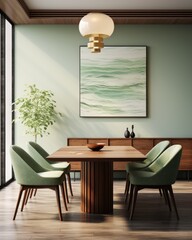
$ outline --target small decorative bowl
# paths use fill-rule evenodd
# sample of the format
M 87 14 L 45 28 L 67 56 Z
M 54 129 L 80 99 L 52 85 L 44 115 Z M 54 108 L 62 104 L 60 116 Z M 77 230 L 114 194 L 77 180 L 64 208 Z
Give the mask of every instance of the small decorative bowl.
M 105 145 L 105 143 L 91 143 L 87 144 L 87 147 L 93 151 L 98 151 L 102 149 Z

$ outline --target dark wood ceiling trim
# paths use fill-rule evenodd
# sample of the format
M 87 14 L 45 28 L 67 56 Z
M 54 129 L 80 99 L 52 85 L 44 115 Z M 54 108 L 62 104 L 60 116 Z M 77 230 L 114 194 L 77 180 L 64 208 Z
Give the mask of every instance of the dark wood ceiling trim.
M 132 17 L 139 17 L 137 18 L 144 17 L 148 18 L 153 17 L 161 17 L 159 18 L 165 17 L 163 18 L 178 17 L 187 18 L 192 17 L 192 11 L 186 10 L 177 10 L 179 11 L 173 10 L 93 10 L 65 10 L 47 10 L 41 9 L 43 10 L 30 10 L 29 17 L 33 18 L 36 17 L 64 17 L 62 18 L 69 17 L 82 17 L 88 13 L 91 12 L 101 12 L 106 14 L 112 17 L 112 18 L 116 18 L 127 17 L 127 18 Z
M 137 23 L 137 24 L 141 23 L 192 23 L 192 10 L 108 10 L 102 9 L 104 10 L 94 10 L 94 12 L 102 12 L 112 17 L 116 24 Z M 78 24 L 80 19 L 88 13 L 93 11 L 92 9 L 88 10 L 47 10 L 43 9 L 39 10 L 29 10 L 24 1 L 25 0 L 18 0 L 24 9 L 27 13 L 30 19 L 41 19 L 48 18 L 55 19 L 57 23 L 59 20 L 56 18 L 61 18 L 68 23 Z
M 28 16 L 29 18 L 30 16 L 30 11 L 24 0 L 17 0 L 18 2 L 21 6 L 25 12 Z
M 177 10 L 179 11 L 174 10 L 170 11 L 170 10 L 134 10 L 98 10 L 100 11 L 96 10 L 93 12 L 102 12 L 112 17 L 115 23 L 118 24 L 136 24 L 159 23 L 164 23 L 168 24 L 168 23 L 172 24 L 173 23 L 183 23 L 187 24 L 192 23 L 192 11 L 186 10 Z M 61 18 L 65 19 L 66 23 L 74 23 L 72 24 L 78 23 L 80 19 L 88 13 L 94 11 L 90 10 L 75 10 L 77 11 L 71 10 L 53 10 L 55 11 L 49 10 L 31 10 L 29 15 L 31 19 L 42 18 Z
M 78 24 L 81 18 L 88 13 L 94 11 L 92 10 L 84 10 L 86 9 L 78 10 L 44 10 L 46 9 L 39 10 L 35 10 L 29 9 L 24 0 L 0 0 L 0 9 L 5 12 L 10 19 L 16 24 Z M 94 10 L 96 12 L 102 12 L 107 14 L 113 18 L 115 24 L 192 24 L 192 10 L 139 10 L 129 10 L 125 9 L 123 10 Z

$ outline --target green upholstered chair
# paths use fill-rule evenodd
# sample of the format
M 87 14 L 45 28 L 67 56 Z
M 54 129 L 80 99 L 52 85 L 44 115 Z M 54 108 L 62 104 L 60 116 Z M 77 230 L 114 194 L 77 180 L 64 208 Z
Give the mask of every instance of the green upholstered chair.
M 146 159 L 142 162 L 133 162 L 127 163 L 126 168 L 126 178 L 125 195 L 125 201 L 127 201 L 129 190 L 130 185 L 129 178 L 129 171 L 132 170 L 139 170 L 143 169 L 147 167 L 154 162 L 157 158 L 170 144 L 170 143 L 167 139 L 156 144 L 146 155 Z
M 132 220 L 135 207 L 138 191 L 145 188 L 153 188 L 162 189 L 165 196 L 168 202 L 171 211 L 170 199 L 169 198 L 170 196 L 178 219 L 179 217 L 176 205 L 172 188 L 172 184 L 174 184 L 176 180 L 177 175 L 180 161 L 182 153 L 182 145 L 173 145 L 168 148 L 150 165 L 146 168 L 142 170 L 130 170 L 129 175 L 131 186 L 129 205 L 131 207 L 130 216 Z
M 71 196 L 73 196 L 72 186 L 71 182 L 70 173 L 71 164 L 67 162 L 54 162 L 47 159 L 47 155 L 48 157 L 49 155 L 39 144 L 30 141 L 28 144 L 28 149 L 31 156 L 44 168 L 51 170 L 60 170 L 65 171 L 65 173 L 68 179 L 69 188 L 70 190 Z M 66 179 L 64 180 L 67 199 L 68 203 L 69 202 L 67 189 L 66 180 Z
M 11 159 L 15 176 L 16 180 L 17 183 L 21 185 L 20 190 L 13 218 L 13 220 L 15 220 L 20 202 L 23 192 L 27 193 L 28 190 L 33 188 L 37 189 L 38 188 L 48 188 L 52 189 L 56 192 L 56 196 L 60 220 L 62 221 L 62 216 L 59 192 L 59 185 L 61 190 L 64 202 L 66 205 L 66 201 L 65 197 L 63 184 L 65 173 L 62 171 L 48 171 L 43 168 L 25 151 L 21 148 L 17 146 L 13 145 L 10 149 Z M 25 193 L 24 198 L 27 197 Z M 23 207 L 22 205 L 22 209 L 23 211 Z

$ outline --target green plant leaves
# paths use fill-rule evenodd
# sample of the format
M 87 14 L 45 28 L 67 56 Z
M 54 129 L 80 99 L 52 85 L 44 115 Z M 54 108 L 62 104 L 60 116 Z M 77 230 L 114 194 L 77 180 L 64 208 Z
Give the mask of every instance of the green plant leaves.
M 35 140 L 36 140 L 38 135 L 42 137 L 45 133 L 49 134 L 48 130 L 47 130 L 50 125 L 53 125 L 56 120 L 56 115 L 62 116 L 61 112 L 56 112 L 55 107 L 56 109 L 56 102 L 53 98 L 54 94 L 49 90 L 41 90 L 36 87 L 36 85 L 29 85 L 24 91 L 26 96 L 16 99 L 15 104 L 15 111 L 19 111 L 19 118 L 26 128 L 26 133 L 35 136 Z

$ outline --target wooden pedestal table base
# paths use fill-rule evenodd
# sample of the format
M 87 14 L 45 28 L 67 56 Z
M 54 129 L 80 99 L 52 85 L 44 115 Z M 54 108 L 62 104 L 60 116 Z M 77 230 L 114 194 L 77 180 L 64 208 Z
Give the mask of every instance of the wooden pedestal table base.
M 124 162 L 129 162 L 142 161 L 147 158 L 140 152 L 131 146 L 106 146 L 100 151 L 92 151 L 85 146 L 68 146 L 59 149 L 48 157 L 46 157 L 50 160 L 58 162 L 59 161 L 77 162 L 77 161 L 81 162 L 81 210 L 86 213 L 105 214 L 109 214 L 113 213 L 113 162 L 123 161 Z
M 113 162 L 109 161 L 88 161 L 86 162 L 82 162 L 81 165 L 81 210 L 84 212 L 89 213 L 104 214 L 108 214 L 113 213 Z

